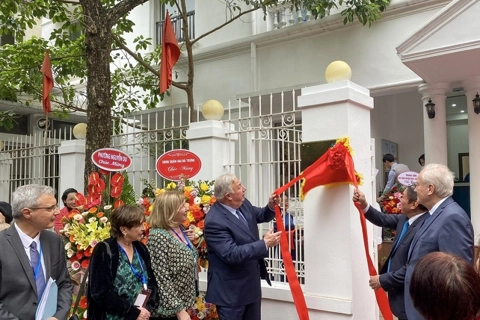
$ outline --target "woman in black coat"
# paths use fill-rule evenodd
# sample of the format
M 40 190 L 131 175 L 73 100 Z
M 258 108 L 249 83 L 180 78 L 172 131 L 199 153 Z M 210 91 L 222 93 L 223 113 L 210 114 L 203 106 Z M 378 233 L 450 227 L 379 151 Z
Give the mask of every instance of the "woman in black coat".
M 97 244 L 93 251 L 90 263 L 87 296 L 88 303 L 87 314 L 89 320 L 148 320 L 155 303 L 155 298 L 157 290 L 157 285 L 151 267 L 150 256 L 145 246 L 140 241 L 143 235 L 144 227 L 144 214 L 142 209 L 135 205 L 125 205 L 113 210 L 111 218 L 111 238 Z M 138 303 L 139 295 L 147 299 L 145 303 Z M 136 301 L 139 306 L 135 306 Z

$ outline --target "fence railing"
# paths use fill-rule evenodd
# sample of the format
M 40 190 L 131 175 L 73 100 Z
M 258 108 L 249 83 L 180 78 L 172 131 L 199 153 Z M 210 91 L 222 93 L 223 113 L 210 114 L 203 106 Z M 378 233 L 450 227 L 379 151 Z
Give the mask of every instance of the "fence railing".
M 45 132 L 38 132 L 31 135 L 20 136 L 20 135 L 3 138 L 3 147 L 0 153 L 0 187 L 2 200 L 10 202 L 13 191 L 20 186 L 28 184 L 39 184 L 51 186 L 59 196 L 62 190 L 58 190 L 59 182 L 59 161 L 58 148 L 63 138 L 69 140 L 73 137 L 71 129 L 64 128 L 64 129 Z
M 183 21 L 181 15 L 171 16 L 171 20 L 176 37 L 178 42 L 183 42 L 185 39 L 185 35 L 183 31 Z M 191 11 L 187 13 L 188 29 L 189 38 L 194 40 L 195 36 L 195 11 Z M 165 19 L 156 23 L 156 35 L 157 45 L 161 45 L 162 43 L 163 31 Z

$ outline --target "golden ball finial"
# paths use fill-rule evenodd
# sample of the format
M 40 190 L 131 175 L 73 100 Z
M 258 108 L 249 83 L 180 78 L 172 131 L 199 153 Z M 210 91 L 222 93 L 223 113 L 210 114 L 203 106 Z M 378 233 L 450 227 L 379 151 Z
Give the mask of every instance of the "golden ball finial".
M 352 72 L 350 67 L 346 62 L 342 61 L 334 61 L 328 65 L 325 71 L 325 78 L 328 83 L 329 83 L 346 80 L 350 80 L 352 75 Z

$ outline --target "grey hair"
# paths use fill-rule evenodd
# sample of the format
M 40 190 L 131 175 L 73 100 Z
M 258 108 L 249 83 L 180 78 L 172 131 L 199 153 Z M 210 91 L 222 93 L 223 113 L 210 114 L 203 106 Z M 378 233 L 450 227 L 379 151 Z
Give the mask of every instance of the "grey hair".
M 427 164 L 421 172 L 423 182 L 428 185 L 435 185 L 435 193 L 438 197 L 445 198 L 450 196 L 453 194 L 454 180 L 454 174 L 446 165 L 440 164 Z
M 13 193 L 12 198 L 12 215 L 15 220 L 21 219 L 22 215 L 21 210 L 25 208 L 31 208 L 36 206 L 40 197 L 45 194 L 50 194 L 54 195 L 54 189 L 48 186 L 33 184 L 18 187 Z
M 223 200 L 225 196 L 226 193 L 233 193 L 232 187 L 233 181 L 238 178 L 233 174 L 231 173 L 225 173 L 227 174 L 223 174 L 215 179 L 214 190 L 215 197 L 219 200 Z

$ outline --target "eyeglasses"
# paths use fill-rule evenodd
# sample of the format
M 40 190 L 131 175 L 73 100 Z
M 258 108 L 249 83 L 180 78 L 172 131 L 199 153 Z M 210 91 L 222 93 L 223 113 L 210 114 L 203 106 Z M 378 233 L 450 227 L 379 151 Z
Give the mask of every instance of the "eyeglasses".
M 30 208 L 28 209 L 35 210 L 42 210 L 42 209 L 47 211 L 48 212 L 53 212 L 59 209 L 58 205 L 57 204 L 49 207 L 38 207 Z

